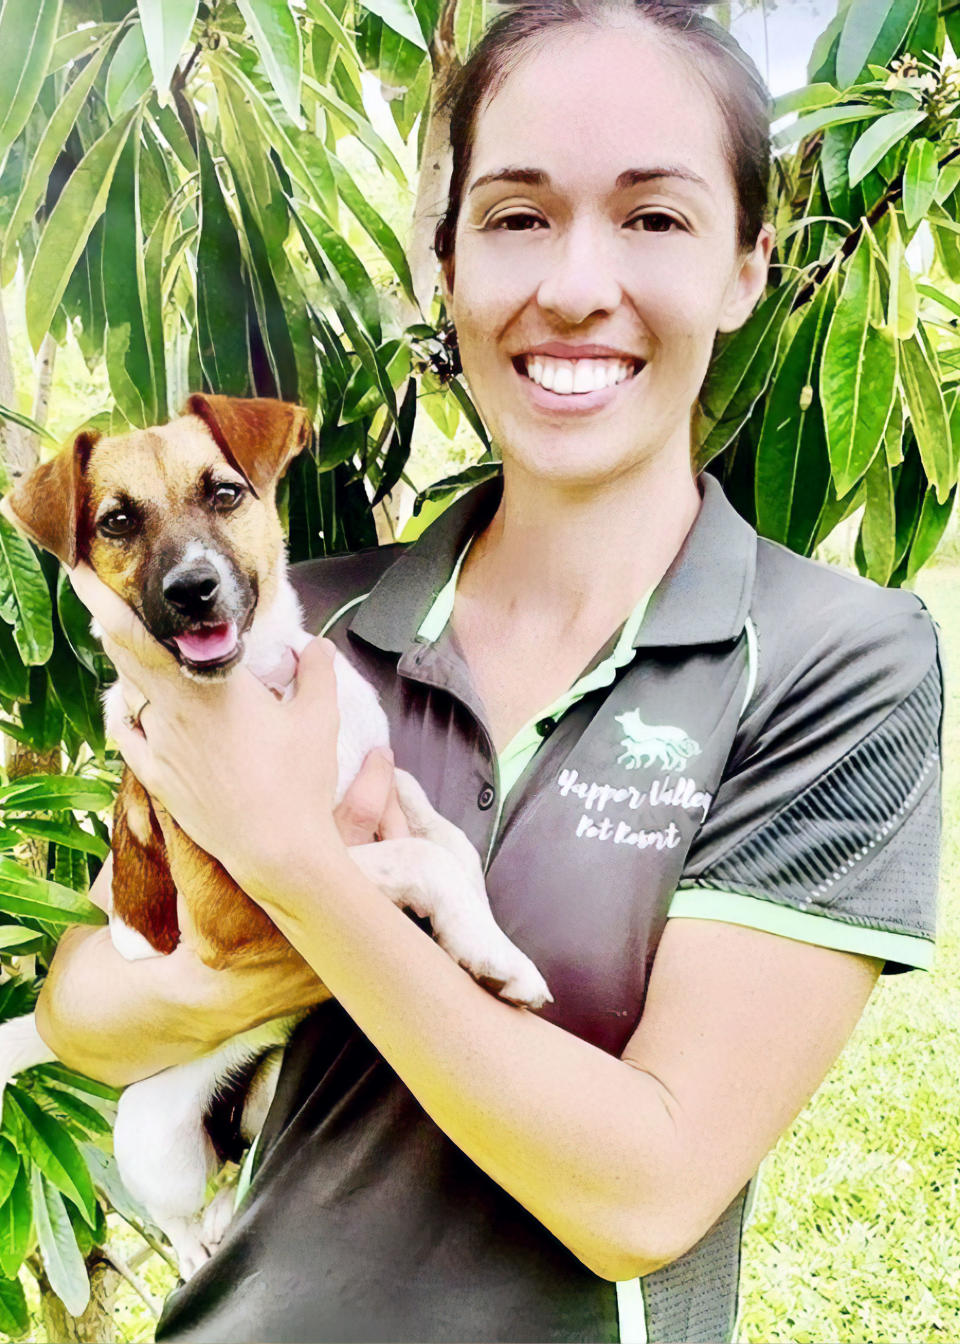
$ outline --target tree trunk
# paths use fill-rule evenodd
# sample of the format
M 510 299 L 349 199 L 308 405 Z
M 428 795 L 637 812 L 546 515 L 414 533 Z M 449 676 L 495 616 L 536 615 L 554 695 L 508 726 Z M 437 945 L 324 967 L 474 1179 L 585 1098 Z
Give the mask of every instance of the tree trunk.
M 57 342 L 49 331 L 44 338 L 39 351 L 37 371 L 37 383 L 32 417 L 41 427 L 46 425 L 53 375 L 58 347 Z M 40 445 L 36 443 L 35 447 L 38 454 Z
M 116 1344 L 116 1332 L 113 1312 L 115 1295 L 121 1279 L 120 1275 L 98 1250 L 94 1248 L 86 1258 L 91 1288 L 90 1301 L 80 1317 L 71 1317 L 51 1287 L 41 1264 L 38 1268 L 42 1320 L 48 1344 Z
M 33 441 L 33 436 L 21 427 L 0 418 L 0 457 L 12 482 L 25 473 L 37 462 L 37 448 Z M 0 403 L 14 409 L 16 392 L 12 358 L 3 304 L 3 297 L 0 291 Z

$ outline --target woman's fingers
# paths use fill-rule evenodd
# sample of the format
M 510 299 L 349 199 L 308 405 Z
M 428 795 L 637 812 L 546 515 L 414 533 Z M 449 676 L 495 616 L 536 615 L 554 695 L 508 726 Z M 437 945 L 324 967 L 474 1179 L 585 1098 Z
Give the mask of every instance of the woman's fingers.
M 344 843 L 349 847 L 369 843 L 382 833 L 382 823 L 387 812 L 393 785 L 393 757 L 389 749 L 377 748 L 367 755 L 357 775 L 334 812 L 334 819 Z
M 105 652 L 123 676 L 139 688 L 152 671 L 179 676 L 179 666 L 174 655 L 150 634 L 136 612 L 104 583 L 89 565 L 81 562 L 67 573 L 75 592 L 96 621 Z

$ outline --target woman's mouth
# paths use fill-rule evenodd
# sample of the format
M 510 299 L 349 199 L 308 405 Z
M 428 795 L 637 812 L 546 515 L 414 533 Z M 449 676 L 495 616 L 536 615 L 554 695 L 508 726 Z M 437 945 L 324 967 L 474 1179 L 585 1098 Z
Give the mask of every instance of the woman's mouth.
M 528 389 L 534 404 L 545 409 L 591 410 L 605 405 L 615 397 L 618 386 L 631 383 L 646 366 L 645 361 L 621 358 L 599 357 L 568 359 L 539 355 L 521 355 L 513 358 L 512 363 Z

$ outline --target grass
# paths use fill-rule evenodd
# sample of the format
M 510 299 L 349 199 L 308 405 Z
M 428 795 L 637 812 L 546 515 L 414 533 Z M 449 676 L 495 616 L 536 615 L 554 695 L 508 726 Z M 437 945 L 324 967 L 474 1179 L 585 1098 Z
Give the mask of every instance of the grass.
M 935 971 L 883 978 L 845 1052 L 817 1095 L 767 1161 L 752 1223 L 746 1234 L 739 1339 L 745 1344 L 913 1344 L 960 1339 L 960 1180 L 958 1174 L 960 1095 L 960 694 L 949 672 L 960 665 L 960 560 L 949 556 L 920 575 L 915 586 L 941 628 L 946 677 L 944 832 L 938 949 Z

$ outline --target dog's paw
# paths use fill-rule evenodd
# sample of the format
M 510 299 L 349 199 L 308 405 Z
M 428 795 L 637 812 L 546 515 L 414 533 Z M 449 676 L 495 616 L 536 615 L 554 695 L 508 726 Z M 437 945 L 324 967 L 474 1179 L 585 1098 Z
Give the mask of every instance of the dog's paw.
M 474 964 L 466 967 L 478 982 L 509 1003 L 538 1010 L 553 999 L 545 980 L 532 961 L 504 936 L 501 944 L 492 954 L 488 954 L 480 965 Z
M 209 1254 L 213 1253 L 219 1246 L 233 1217 L 236 1193 L 233 1187 L 220 1190 L 203 1213 L 200 1237 Z

